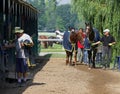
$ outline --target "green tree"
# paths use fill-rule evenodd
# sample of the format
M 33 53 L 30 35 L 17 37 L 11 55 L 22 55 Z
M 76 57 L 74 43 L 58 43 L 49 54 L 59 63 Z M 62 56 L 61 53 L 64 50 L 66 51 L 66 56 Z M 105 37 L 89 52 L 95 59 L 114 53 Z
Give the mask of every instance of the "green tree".
M 102 34 L 103 29 L 108 28 L 112 31 L 111 32 L 118 42 L 117 43 L 116 48 L 119 49 L 120 44 L 119 40 L 120 41 L 120 15 L 119 17 L 120 13 L 120 1 L 118 0 L 72 0 L 73 10 L 73 11 L 77 12 L 79 18 L 80 20 L 82 16 L 82 20 L 87 21 L 91 21 L 97 29 L 98 28 L 101 32 Z M 119 51 L 118 53 L 120 54 Z
M 113 0 L 115 1 L 111 0 L 72 0 L 73 8 L 74 11 L 77 12 L 79 18 L 83 17 L 81 18 L 86 21 L 90 21 L 97 27 L 102 31 L 104 28 L 109 27 L 113 32 L 116 27 L 118 28 L 114 31 L 118 31 L 119 27 L 120 18 L 119 13 L 120 15 L 119 7 L 120 9 L 120 1 L 118 0 Z M 101 28 L 102 26 L 102 30 Z
M 79 23 L 78 18 L 76 14 L 77 13 L 72 12 L 71 10 L 71 6 L 70 4 L 62 5 L 58 5 L 58 4 L 57 0 L 29 0 L 27 1 L 33 5 L 33 6 L 37 8 L 39 12 L 38 15 L 38 29 L 42 30 L 46 29 L 44 30 L 52 30 L 52 31 L 56 29 L 57 28 L 61 29 L 62 31 L 67 30 L 65 29 L 69 27 L 67 26 L 72 26 L 76 27 L 80 26 L 77 24 Z
M 46 12 L 45 10 L 46 16 L 46 21 L 47 19 L 46 28 L 48 30 L 54 30 L 56 25 L 56 12 L 55 14 L 56 8 L 56 4 L 57 4 L 56 0 L 46 0 L 45 5 L 46 3 Z
M 34 6 L 35 7 L 36 7 L 39 12 L 38 13 L 38 29 L 40 29 L 41 30 L 42 28 L 43 30 L 46 24 L 46 20 L 45 11 L 45 0 L 28 0 L 28 2 Z
M 56 12 L 57 19 L 58 19 L 63 22 L 59 22 L 59 25 L 62 26 L 64 27 L 60 28 L 64 30 L 67 29 L 69 25 L 70 26 L 76 27 L 75 24 L 77 23 L 78 19 L 76 14 L 74 13 L 72 13 L 71 9 L 71 5 L 69 4 L 64 4 L 66 5 L 61 5 L 57 7 Z M 60 24 L 61 24 L 62 25 L 60 25 Z M 59 27 L 59 26 L 58 25 L 58 27 Z

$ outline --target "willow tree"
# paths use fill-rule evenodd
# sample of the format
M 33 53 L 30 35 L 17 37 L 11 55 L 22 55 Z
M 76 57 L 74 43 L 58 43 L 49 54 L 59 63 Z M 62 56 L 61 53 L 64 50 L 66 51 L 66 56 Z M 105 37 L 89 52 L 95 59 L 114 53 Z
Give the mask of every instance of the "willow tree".
M 109 14 L 108 20 L 111 31 L 114 31 L 112 32 L 115 37 L 116 37 L 117 43 L 116 47 L 118 55 L 119 53 L 120 55 L 120 49 L 119 51 L 120 44 L 119 40 L 120 42 L 120 10 L 119 12 L 120 8 L 120 0 L 113 0 L 115 1 L 111 0 L 106 0 L 109 1 L 108 6 L 108 10 L 109 8 L 108 13 L 109 13 L 108 16 Z
M 97 29 L 98 28 L 102 33 L 103 29 L 108 28 L 112 31 L 111 32 L 116 39 L 117 42 L 118 40 L 116 47 L 118 49 L 119 49 L 120 43 L 119 44 L 120 38 L 119 39 L 120 35 L 120 10 L 119 12 L 120 8 L 120 0 L 72 0 L 73 8 L 74 11 L 77 12 L 79 19 L 81 19 L 85 21 L 91 21 Z

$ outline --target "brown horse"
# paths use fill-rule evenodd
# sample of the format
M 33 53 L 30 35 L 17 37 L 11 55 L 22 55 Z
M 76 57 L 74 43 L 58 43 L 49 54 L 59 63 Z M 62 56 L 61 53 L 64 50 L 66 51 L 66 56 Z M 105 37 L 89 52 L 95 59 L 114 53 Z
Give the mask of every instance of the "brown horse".
M 94 68 L 95 68 L 95 59 L 97 51 L 97 49 L 98 45 L 92 45 L 92 43 L 98 42 L 100 39 L 100 35 L 98 30 L 94 28 L 93 28 L 91 23 L 85 23 L 86 27 L 86 34 L 87 36 L 86 41 L 88 38 L 88 43 L 87 43 L 89 46 L 88 54 L 89 64 L 90 69 L 91 67 Z
M 44 48 L 48 48 L 48 41 L 41 41 L 41 43 L 40 41 L 41 45 L 43 45 Z M 39 38 L 40 39 L 48 39 L 48 37 L 44 35 L 40 35 Z
M 70 28 L 70 32 L 68 31 L 65 32 L 63 36 L 63 46 L 66 52 L 66 65 L 69 65 L 67 64 L 72 65 L 76 65 L 77 59 L 77 41 L 80 40 L 81 40 L 81 35 L 77 33 L 74 29 L 73 27 L 71 30 Z M 74 60 L 72 63 L 72 59 L 74 53 Z

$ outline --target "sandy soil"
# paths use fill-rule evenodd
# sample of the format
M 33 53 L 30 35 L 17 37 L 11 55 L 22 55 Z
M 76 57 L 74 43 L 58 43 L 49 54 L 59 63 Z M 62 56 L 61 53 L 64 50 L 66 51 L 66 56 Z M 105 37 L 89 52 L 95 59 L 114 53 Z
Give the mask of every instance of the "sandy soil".
M 15 87 L 15 83 L 11 83 L 6 86 L 7 87 L 1 88 L 0 89 L 0 94 L 120 94 L 120 72 L 111 70 L 103 70 L 99 68 L 89 70 L 88 68 L 89 67 L 84 65 L 70 66 L 66 66 L 65 63 L 65 59 L 56 58 L 53 58 L 49 59 L 41 59 L 36 61 L 39 63 L 36 68 L 31 69 L 31 74 L 33 74 L 33 79 L 28 81 L 27 80 L 27 85 L 24 87 Z

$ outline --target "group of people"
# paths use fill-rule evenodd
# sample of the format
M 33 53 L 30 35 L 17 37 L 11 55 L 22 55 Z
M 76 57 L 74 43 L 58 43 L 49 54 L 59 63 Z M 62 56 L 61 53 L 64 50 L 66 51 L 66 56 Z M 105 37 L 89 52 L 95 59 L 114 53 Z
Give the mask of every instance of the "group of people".
M 115 38 L 110 34 L 110 30 L 109 29 L 105 29 L 103 32 L 104 35 L 98 40 L 93 43 L 91 42 L 90 41 L 87 34 L 87 30 L 83 31 L 85 30 L 82 28 L 80 28 L 78 32 L 81 36 L 81 41 L 77 41 L 78 54 L 77 55 L 78 59 L 77 57 L 79 63 L 89 64 L 88 63 L 88 54 L 90 54 L 89 51 L 91 48 L 90 46 L 98 45 L 102 43 L 103 47 L 102 52 L 103 63 L 103 67 L 108 68 L 110 67 L 111 57 L 112 53 L 111 46 L 115 44 L 116 42 L 115 43 Z M 15 33 L 16 38 L 15 42 L 11 45 L 8 45 L 4 48 L 8 48 L 15 47 L 16 49 L 16 68 L 18 83 L 19 86 L 21 86 L 26 82 L 27 78 L 27 74 L 28 66 L 27 59 L 29 58 L 29 54 L 27 48 L 32 47 L 33 47 L 34 44 L 31 37 L 27 34 L 23 32 L 25 31 L 19 27 L 15 27 L 14 33 Z M 64 36 L 66 40 L 67 37 L 68 36 Z M 69 43 L 65 44 L 68 45 L 68 44 Z M 106 63 L 103 62 L 106 61 Z M 89 29 L 88 27 L 87 29 Z
M 105 70 L 105 68 L 110 68 L 110 64 L 112 56 L 112 47 L 110 47 L 116 43 L 115 40 L 115 38 L 110 34 L 110 30 L 109 29 L 105 29 L 103 32 L 103 36 L 99 37 L 100 38 L 96 41 L 92 43 L 92 41 L 91 43 L 87 35 L 87 29 L 90 29 L 88 28 L 87 27 L 85 32 L 81 27 L 78 32 L 80 32 L 83 39 L 83 40 L 82 42 L 78 41 L 77 43 L 78 49 L 78 61 L 79 63 L 83 63 L 88 65 L 89 63 L 87 62 L 89 62 L 88 58 L 88 54 L 90 54 L 89 51 L 91 50 L 91 46 L 93 46 L 97 45 L 97 48 L 99 47 L 98 46 L 102 45 L 101 54 L 102 52 L 101 60 L 102 58 L 101 62 L 102 66 Z M 95 69 L 95 64 L 93 63 L 94 64 L 93 66 Z M 94 49 L 97 51 L 98 49 Z
M 101 62 L 102 68 L 110 68 L 110 65 L 112 57 L 112 44 L 113 46 L 116 42 L 115 43 L 115 38 L 110 34 L 110 30 L 108 29 L 103 30 L 103 34 L 104 35 L 100 36 L 100 32 L 96 29 L 94 29 L 96 28 L 92 29 L 94 33 L 91 33 L 95 35 L 92 36 L 88 35 L 92 32 L 89 32 L 90 28 L 91 27 L 86 27 L 85 31 L 83 28 L 81 28 L 77 31 L 76 32 L 81 35 L 81 37 L 80 35 L 81 39 L 77 41 L 77 62 L 82 63 L 88 65 L 89 65 L 89 69 L 97 67 L 95 65 L 95 59 L 97 59 L 96 54 L 97 56 L 99 46 L 102 46 L 101 51 L 102 55 L 101 53 Z M 67 33 L 71 32 L 73 32 L 69 30 L 65 32 L 63 38 L 63 45 L 65 50 L 70 51 L 71 51 L 72 47 L 72 44 L 71 46 L 67 46 L 70 45 L 69 38 L 67 37 L 69 37 Z M 90 65 L 91 63 L 89 62 L 92 62 L 92 66 Z M 93 55 L 93 57 L 90 56 Z M 67 40 L 68 38 L 68 42 Z

